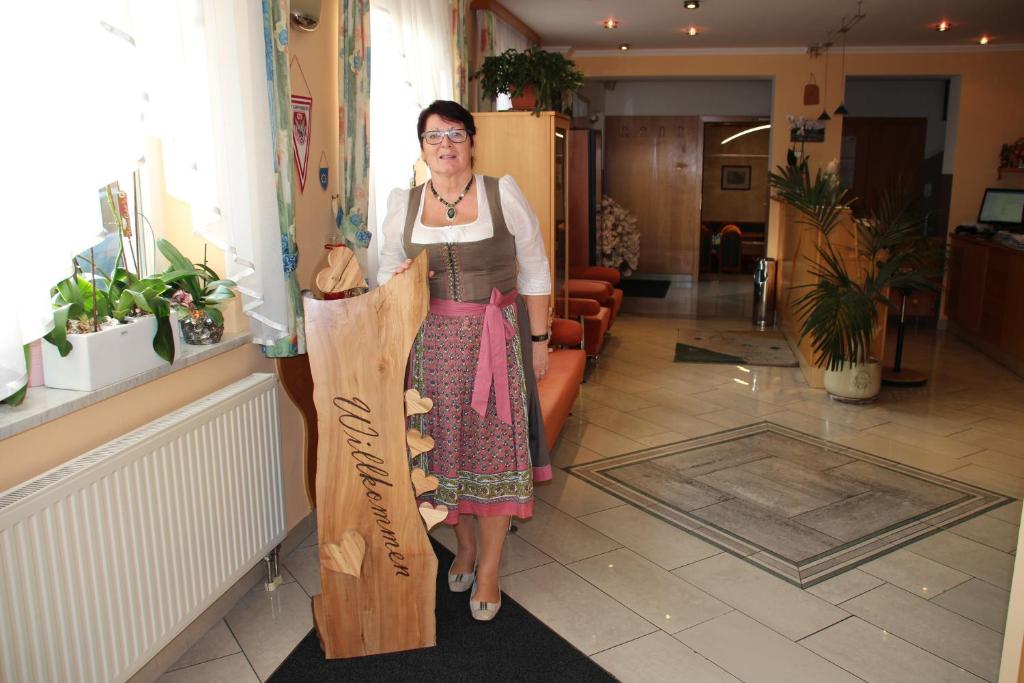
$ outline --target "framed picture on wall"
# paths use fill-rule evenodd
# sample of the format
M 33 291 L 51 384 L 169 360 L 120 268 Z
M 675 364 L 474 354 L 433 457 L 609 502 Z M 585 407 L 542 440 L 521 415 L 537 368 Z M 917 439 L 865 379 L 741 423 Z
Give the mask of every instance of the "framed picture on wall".
M 721 190 L 750 190 L 751 186 L 751 166 L 722 166 Z

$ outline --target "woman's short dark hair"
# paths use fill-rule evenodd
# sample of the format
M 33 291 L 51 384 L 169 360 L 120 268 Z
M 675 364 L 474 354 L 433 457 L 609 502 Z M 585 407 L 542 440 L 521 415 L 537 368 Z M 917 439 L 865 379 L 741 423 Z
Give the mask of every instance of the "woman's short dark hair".
M 462 123 L 470 138 L 471 144 L 476 132 L 475 124 L 472 114 L 457 102 L 444 100 L 436 100 L 420 113 L 417 126 L 417 138 L 421 143 L 421 136 L 425 131 L 426 121 L 432 115 L 437 115 L 446 120 Z

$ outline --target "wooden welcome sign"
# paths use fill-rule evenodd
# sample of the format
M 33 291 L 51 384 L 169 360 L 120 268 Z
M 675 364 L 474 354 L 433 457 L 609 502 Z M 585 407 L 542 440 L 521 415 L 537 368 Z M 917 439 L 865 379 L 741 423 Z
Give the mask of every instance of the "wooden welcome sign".
M 433 448 L 433 440 L 405 427 L 405 415 L 427 412 L 433 404 L 412 390 L 403 393 L 406 365 L 412 343 L 428 310 L 427 263 L 425 250 L 404 274 L 359 297 L 333 300 L 304 299 L 305 325 L 319 431 L 316 495 L 322 593 L 313 598 L 314 623 L 327 658 L 344 658 L 435 646 L 435 599 L 437 564 L 426 530 L 446 517 L 447 510 L 435 510 L 428 504 L 417 508 L 416 495 L 437 488 L 437 480 L 416 469 L 410 476 L 409 457 Z M 338 247 L 331 252 L 329 268 L 321 272 L 316 283 L 326 294 L 365 285 L 352 251 Z

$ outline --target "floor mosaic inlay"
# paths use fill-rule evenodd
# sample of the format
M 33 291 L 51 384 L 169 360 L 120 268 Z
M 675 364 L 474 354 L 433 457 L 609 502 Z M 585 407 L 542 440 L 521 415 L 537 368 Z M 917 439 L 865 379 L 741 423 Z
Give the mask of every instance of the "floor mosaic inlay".
M 798 586 L 808 587 L 921 538 L 1013 500 L 987 490 L 833 443 L 768 422 L 764 422 L 695 439 L 652 448 L 569 468 L 575 475 L 644 510 Z

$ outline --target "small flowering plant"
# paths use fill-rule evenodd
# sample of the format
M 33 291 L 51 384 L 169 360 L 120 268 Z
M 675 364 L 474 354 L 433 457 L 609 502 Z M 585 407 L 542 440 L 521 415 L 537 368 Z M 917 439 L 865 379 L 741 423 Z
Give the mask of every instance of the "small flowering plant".
M 785 117 L 790 127 L 790 142 L 820 142 L 824 141 L 825 126 L 824 122 L 810 119 L 804 116 L 795 117 L 792 115 L 786 115 Z
M 229 287 L 235 287 L 237 283 L 228 279 L 221 279 L 218 274 L 205 263 L 194 264 L 184 257 L 171 243 L 164 239 L 159 239 L 157 243 L 158 248 L 171 265 L 159 277 L 168 287 L 169 301 L 173 304 L 179 320 L 191 318 L 194 322 L 208 316 L 215 324 L 223 324 L 223 316 L 217 306 L 236 295 Z
M 639 246 L 639 231 L 636 217 L 610 197 L 603 196 L 598 228 L 598 240 L 602 265 L 619 269 L 627 278 L 638 268 Z

